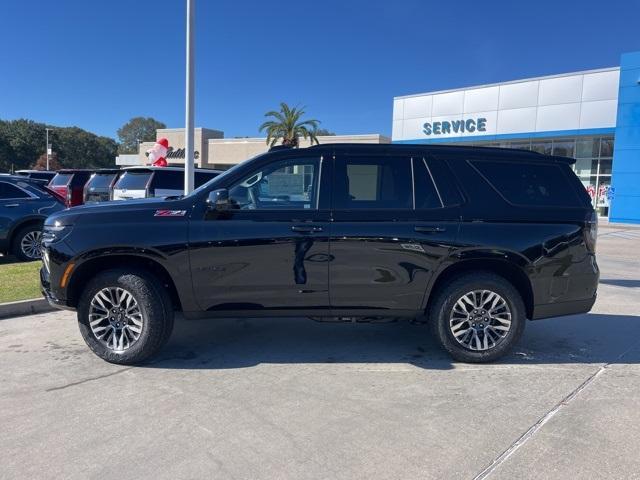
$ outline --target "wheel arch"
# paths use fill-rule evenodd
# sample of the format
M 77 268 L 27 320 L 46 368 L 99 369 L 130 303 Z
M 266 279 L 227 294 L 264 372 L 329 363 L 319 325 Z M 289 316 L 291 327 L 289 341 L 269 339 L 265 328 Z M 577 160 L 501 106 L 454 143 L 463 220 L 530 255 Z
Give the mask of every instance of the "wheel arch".
M 81 263 L 73 272 L 70 278 L 67 288 L 67 305 L 76 309 L 82 292 L 82 286 L 87 284 L 89 280 L 104 271 L 119 268 L 138 270 L 142 270 L 155 276 L 165 287 L 169 293 L 173 309 L 178 311 L 182 311 L 182 302 L 174 281 L 166 268 L 158 261 L 148 257 L 132 254 L 115 254 L 111 255 L 105 255 L 89 259 Z
M 500 276 L 511 283 L 520 294 L 525 306 L 526 318 L 531 319 L 533 315 L 534 303 L 534 295 L 532 286 L 523 266 L 513 261 L 506 260 L 503 255 L 502 259 L 496 258 L 472 258 L 459 261 L 448 266 L 440 272 L 433 282 L 429 291 L 424 307 L 426 312 L 437 295 L 438 291 L 444 287 L 449 281 L 460 275 L 475 272 L 487 272 Z
M 9 249 L 13 244 L 15 234 L 23 228 L 27 226 L 36 225 L 43 225 L 46 217 L 36 216 L 29 216 L 22 218 L 12 226 L 8 233 L 7 237 L 9 244 Z

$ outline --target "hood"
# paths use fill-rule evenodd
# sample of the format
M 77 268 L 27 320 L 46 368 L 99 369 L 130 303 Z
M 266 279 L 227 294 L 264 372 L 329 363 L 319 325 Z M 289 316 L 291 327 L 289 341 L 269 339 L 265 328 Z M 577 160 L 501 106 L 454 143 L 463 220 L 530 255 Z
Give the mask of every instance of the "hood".
M 185 210 L 190 211 L 193 202 L 182 198 L 177 199 L 172 197 L 164 198 L 153 197 L 149 198 L 137 199 L 119 201 L 103 202 L 78 206 L 62 210 L 48 217 L 45 221 L 46 226 L 54 225 L 56 221 L 61 225 L 74 225 L 82 223 L 88 223 L 104 221 L 110 221 L 114 218 L 118 218 L 121 221 L 128 219 L 135 221 L 142 215 L 153 214 L 155 210 Z

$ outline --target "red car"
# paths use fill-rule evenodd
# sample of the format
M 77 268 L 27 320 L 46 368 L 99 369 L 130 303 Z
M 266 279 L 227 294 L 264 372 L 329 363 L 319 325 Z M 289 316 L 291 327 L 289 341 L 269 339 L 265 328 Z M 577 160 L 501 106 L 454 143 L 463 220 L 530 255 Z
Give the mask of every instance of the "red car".
M 64 169 L 58 171 L 56 175 L 50 182 L 48 186 L 53 191 L 62 196 L 65 200 L 65 206 L 70 207 L 80 205 L 84 203 L 84 187 L 94 170 L 74 169 Z

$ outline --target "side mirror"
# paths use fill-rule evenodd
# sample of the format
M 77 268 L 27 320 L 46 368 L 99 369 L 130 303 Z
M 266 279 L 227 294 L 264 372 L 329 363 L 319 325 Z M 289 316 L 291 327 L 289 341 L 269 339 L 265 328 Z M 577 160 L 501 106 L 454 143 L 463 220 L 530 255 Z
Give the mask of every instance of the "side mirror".
M 210 210 L 215 210 L 219 211 L 228 210 L 230 207 L 228 190 L 223 188 L 211 191 L 208 196 L 207 201 L 207 208 Z

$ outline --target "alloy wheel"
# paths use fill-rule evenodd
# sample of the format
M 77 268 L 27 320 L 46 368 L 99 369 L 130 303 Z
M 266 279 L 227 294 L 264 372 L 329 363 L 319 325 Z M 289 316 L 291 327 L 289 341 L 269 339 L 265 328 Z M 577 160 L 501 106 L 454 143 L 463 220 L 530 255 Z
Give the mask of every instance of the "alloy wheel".
M 20 244 L 21 252 L 27 257 L 31 259 L 36 260 L 41 258 L 41 238 L 42 234 L 41 231 L 29 231 L 21 238 Z
M 494 348 L 504 340 L 511 328 L 511 311 L 505 299 L 497 293 L 489 290 L 475 290 L 467 293 L 457 300 L 452 309 L 449 323 L 451 332 L 457 342 L 468 349 L 476 351 L 486 351 Z
M 89 323 L 93 336 L 107 348 L 117 353 L 123 352 L 131 347 L 139 340 L 143 326 L 143 315 L 138 303 L 129 291 L 120 287 L 108 287 L 100 290 L 92 298 L 89 310 Z

